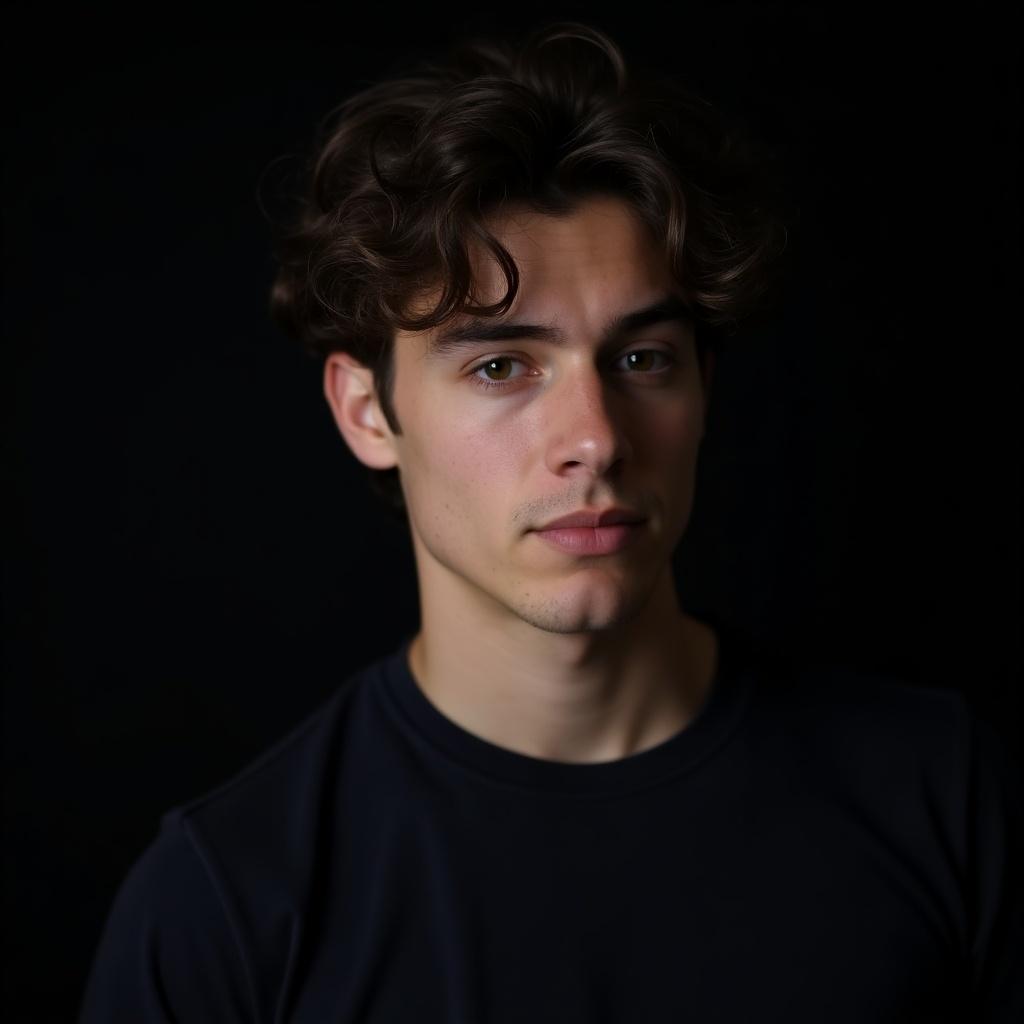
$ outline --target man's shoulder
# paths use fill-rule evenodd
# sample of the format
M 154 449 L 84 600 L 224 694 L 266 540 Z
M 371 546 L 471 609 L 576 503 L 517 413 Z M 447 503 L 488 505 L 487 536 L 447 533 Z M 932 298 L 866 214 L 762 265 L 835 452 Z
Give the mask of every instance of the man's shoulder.
M 964 743 L 968 740 L 975 716 L 964 692 L 927 681 L 918 681 L 881 668 L 859 665 L 836 658 L 803 658 L 765 649 L 757 663 L 758 684 L 756 691 L 762 714 L 776 721 L 785 721 L 793 731 L 807 730 L 811 735 L 833 742 L 856 741 L 869 734 L 880 742 L 913 740 L 927 747 L 934 743 L 947 744 L 951 736 L 959 735 Z
M 876 805 L 889 801 L 896 810 L 923 798 L 932 807 L 943 806 L 949 814 L 962 813 L 981 773 L 997 774 L 1012 785 L 1016 764 L 993 724 L 977 710 L 964 691 L 913 679 L 881 669 L 860 666 L 836 659 L 802 660 L 775 655 L 763 661 L 755 690 L 759 742 L 785 760 L 799 765 L 816 786 L 862 797 Z
M 354 739 L 362 741 L 371 727 L 370 693 L 389 654 L 352 671 L 325 701 L 230 778 L 201 795 L 170 810 L 163 819 L 166 826 L 181 828 L 197 845 L 206 840 L 221 848 L 255 849 L 293 829 L 309 826 L 314 804 L 322 797 L 324 788 L 335 783 L 339 764 Z
M 270 1006 L 290 962 L 294 908 L 301 905 L 300 893 L 311 877 L 334 795 L 351 740 L 371 751 L 376 741 L 369 693 L 389 655 L 354 670 L 326 701 L 233 777 L 199 797 L 168 810 L 162 817 L 157 835 L 132 866 L 119 889 L 107 921 L 83 1005 L 81 1021 L 149 1019 L 156 999 L 171 1007 L 177 1020 L 251 1020 L 254 1006 Z
M 173 807 L 163 815 L 157 845 L 166 844 L 165 856 L 196 857 L 218 891 L 245 901 L 267 894 L 284 879 L 304 877 L 312 868 L 311 857 L 322 844 L 324 830 L 333 826 L 340 788 L 356 785 L 355 775 L 374 775 L 372 760 L 386 757 L 387 744 L 382 741 L 386 723 L 380 714 L 375 693 L 383 681 L 386 664 L 398 653 L 392 650 L 351 670 L 326 700 L 227 780 L 190 800 Z
M 153 1007 L 159 1003 L 173 1012 L 175 1019 L 237 1021 L 252 1019 L 253 981 L 252 962 L 243 936 L 223 890 L 182 826 L 181 814 L 174 810 L 163 817 L 159 834 L 136 860 L 120 884 L 107 917 L 80 1007 L 80 1023 L 152 1019 Z
M 732 675 L 747 678 L 753 700 L 755 716 L 767 729 L 783 731 L 794 741 L 805 735 L 831 740 L 856 739 L 868 733 L 881 741 L 888 737 L 898 741 L 912 734 L 926 744 L 931 741 L 945 742 L 950 732 L 970 732 L 973 712 L 964 692 L 926 680 L 917 680 L 882 667 L 864 664 L 837 654 L 808 653 L 727 621 L 713 620 L 725 650 L 725 661 Z

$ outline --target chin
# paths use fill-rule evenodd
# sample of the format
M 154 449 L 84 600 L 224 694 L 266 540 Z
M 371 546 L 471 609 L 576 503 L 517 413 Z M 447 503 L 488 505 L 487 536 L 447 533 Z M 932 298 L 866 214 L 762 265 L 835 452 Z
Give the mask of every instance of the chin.
M 590 588 L 590 592 L 569 597 L 563 593 L 546 600 L 542 595 L 528 603 L 521 603 L 513 609 L 519 618 L 531 625 L 546 632 L 561 634 L 592 633 L 605 632 L 626 624 L 638 615 L 644 606 L 644 601 L 637 596 L 630 600 L 620 590 L 613 594 L 606 588 Z

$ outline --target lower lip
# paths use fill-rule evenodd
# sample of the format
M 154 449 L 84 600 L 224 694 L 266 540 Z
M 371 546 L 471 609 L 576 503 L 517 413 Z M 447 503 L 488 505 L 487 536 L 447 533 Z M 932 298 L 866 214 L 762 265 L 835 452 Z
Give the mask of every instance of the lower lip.
M 536 531 L 537 536 L 562 550 L 579 555 L 600 555 L 614 553 L 626 547 L 639 531 L 642 524 L 616 524 L 600 527 L 564 528 Z

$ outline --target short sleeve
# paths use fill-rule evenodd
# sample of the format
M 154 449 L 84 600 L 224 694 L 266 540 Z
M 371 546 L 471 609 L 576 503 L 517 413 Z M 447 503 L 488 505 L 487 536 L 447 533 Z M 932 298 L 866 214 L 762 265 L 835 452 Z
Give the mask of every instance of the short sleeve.
M 1019 1024 L 1024 1018 L 1024 822 L 1020 764 L 1015 759 L 1005 741 L 989 722 L 972 714 L 972 750 L 968 816 L 972 926 L 971 931 L 970 966 L 975 1020 L 990 1024 Z
M 245 959 L 215 884 L 176 814 L 166 816 L 159 836 L 134 865 L 116 895 L 95 955 L 80 1011 L 79 1024 L 115 1024 L 145 1021 L 155 1024 L 201 1022 L 253 1022 L 255 1018 Z

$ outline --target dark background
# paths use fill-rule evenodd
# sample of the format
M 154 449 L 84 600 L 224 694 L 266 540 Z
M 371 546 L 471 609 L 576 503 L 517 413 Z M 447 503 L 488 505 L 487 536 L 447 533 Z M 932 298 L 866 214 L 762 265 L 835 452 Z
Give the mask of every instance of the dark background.
M 512 13 L 293 4 L 235 18 L 170 6 L 132 15 L 97 10 L 61 16 L 17 4 L 6 17 L 5 367 L 8 539 L 5 564 L 6 999 L 21 1021 L 71 1018 L 115 887 L 155 833 L 161 813 L 223 781 L 316 707 L 351 672 L 393 648 L 419 621 L 410 541 L 386 516 L 334 427 L 320 392 L 319 368 L 273 328 L 264 309 L 274 265 L 256 186 L 271 162 L 306 151 L 318 119 L 350 90 L 468 25 L 483 28 L 533 24 L 537 10 L 520 3 Z M 739 333 L 719 359 L 694 519 L 676 558 L 683 602 L 711 607 L 770 643 L 962 693 L 1016 746 L 1020 740 L 1019 387 L 1017 137 L 1016 25 L 995 6 L 972 5 L 967 16 L 886 6 L 748 3 L 630 4 L 621 9 L 565 4 L 546 12 L 585 18 L 615 35 L 629 56 L 649 56 L 736 117 L 783 158 L 793 215 L 785 306 L 771 323 Z

